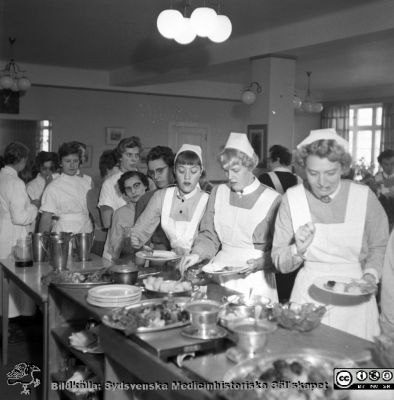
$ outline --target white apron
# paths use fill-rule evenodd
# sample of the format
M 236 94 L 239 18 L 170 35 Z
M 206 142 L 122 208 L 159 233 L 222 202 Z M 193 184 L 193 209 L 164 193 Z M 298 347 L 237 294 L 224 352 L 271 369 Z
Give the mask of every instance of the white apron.
M 162 228 L 170 242 L 172 249 L 179 247 L 190 251 L 194 240 L 196 236 L 199 224 L 206 207 L 209 196 L 207 193 L 203 193 L 196 207 L 191 220 L 189 221 L 177 221 L 170 217 L 172 206 L 173 197 L 177 188 L 175 187 L 171 187 L 166 190 L 163 202 L 161 220 L 161 224 Z
M 305 265 L 298 273 L 290 300 L 299 303 L 311 302 L 319 304 L 328 304 L 333 306 L 323 318 L 322 322 L 333 327 L 368 340 L 379 334 L 378 311 L 375 296 L 341 296 L 322 291 L 312 284 L 316 278 L 325 275 L 351 277 L 359 280 L 363 274 L 359 259 L 363 237 L 368 194 L 367 187 L 352 183 L 349 188 L 349 192 L 344 223 L 328 224 L 316 223 L 314 239 L 305 254 Z M 294 232 L 302 225 L 312 220 L 310 211 L 304 187 L 300 185 L 287 191 Z
M 263 257 L 263 251 L 255 248 L 253 242 L 253 234 L 256 228 L 266 216 L 278 194 L 270 189 L 266 189 L 257 200 L 252 209 L 246 209 L 230 205 L 230 188 L 226 185 L 220 185 L 216 193 L 215 206 L 214 226 L 217 233 L 222 244 L 222 248 L 212 261 L 216 264 L 224 266 L 246 266 L 248 260 Z M 246 295 L 253 289 L 253 294 L 256 294 L 268 297 L 274 302 L 278 300 L 275 277 L 274 272 L 258 271 L 243 278 L 230 280 L 224 283 L 223 286 Z
M 280 181 L 278 176 L 275 172 L 271 171 L 272 172 L 268 172 L 268 174 L 273 184 L 276 191 L 282 195 L 286 192 L 285 191 Z

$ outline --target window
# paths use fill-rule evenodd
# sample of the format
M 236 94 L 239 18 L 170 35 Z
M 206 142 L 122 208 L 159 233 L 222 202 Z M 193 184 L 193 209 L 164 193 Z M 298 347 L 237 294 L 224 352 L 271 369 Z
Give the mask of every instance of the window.
M 39 151 L 51 151 L 52 145 L 52 121 L 46 120 L 41 120 L 39 126 L 40 126 L 39 137 L 39 141 L 38 145 Z
M 355 164 L 360 165 L 375 173 L 378 167 L 377 160 L 380 150 L 381 135 L 382 113 L 382 104 L 364 104 L 362 105 L 353 105 L 350 107 L 349 124 L 349 144 L 351 153 Z

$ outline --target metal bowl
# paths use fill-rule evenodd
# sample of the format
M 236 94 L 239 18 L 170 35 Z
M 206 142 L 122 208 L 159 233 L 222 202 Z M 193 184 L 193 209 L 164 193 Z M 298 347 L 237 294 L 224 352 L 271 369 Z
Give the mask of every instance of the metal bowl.
M 108 271 L 112 279 L 113 283 L 134 285 L 137 281 L 138 277 L 138 269 L 135 265 L 125 264 L 120 265 L 114 265 L 110 267 Z
M 185 309 L 190 315 L 191 325 L 199 331 L 209 330 L 215 328 L 217 324 L 219 311 L 221 306 L 218 302 L 212 300 L 204 299 L 199 300 L 195 301 L 186 304 Z

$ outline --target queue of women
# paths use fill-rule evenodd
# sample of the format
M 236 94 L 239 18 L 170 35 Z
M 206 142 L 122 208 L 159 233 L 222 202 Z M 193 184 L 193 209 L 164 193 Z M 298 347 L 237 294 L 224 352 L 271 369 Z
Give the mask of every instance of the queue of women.
M 83 144 L 76 142 L 64 143 L 58 150 L 60 174 L 56 175 L 56 159 L 42 155 L 37 160 L 38 175 L 27 187 L 17 174 L 24 169 L 28 156 L 27 147 L 17 143 L 8 144 L 4 154 L 4 166 L 0 172 L 0 258 L 9 257 L 17 239 L 27 235 L 31 230 L 81 233 L 99 231 L 109 233 L 97 241 L 96 252 L 111 260 L 127 257 L 147 245 L 157 249 L 172 249 L 183 257 L 177 266 L 182 273 L 195 264 L 210 262 L 220 265 L 246 266 L 244 273 L 229 278 L 221 284 L 243 294 L 253 293 L 269 297 L 273 303 L 278 301 L 276 273 L 288 274 L 300 268 L 290 295 L 290 301 L 331 305 L 322 322 L 370 341 L 381 331 L 394 335 L 394 234 L 389 238 L 388 217 L 378 198 L 368 186 L 343 179 L 352 164 L 347 142 L 332 129 L 313 130 L 297 147 L 294 163 L 303 171 L 304 181 L 290 188 L 283 194 L 262 183 L 252 174 L 259 160 L 244 133 L 231 133 L 223 149 L 218 156 L 218 161 L 226 176 L 226 183 L 212 187 L 205 178 L 203 158 L 200 146 L 185 144 L 174 154 L 167 146 L 155 146 L 147 155 L 148 177 L 137 170 L 142 142 L 136 137 L 122 139 L 115 152 L 105 152 L 100 159 L 100 170 L 103 180 L 101 188 L 93 188 L 92 179 L 82 171 Z M 375 296 L 331 296 L 313 284 L 321 276 L 341 276 L 361 279 L 372 286 L 382 284 L 380 310 Z M 32 309 L 16 287 L 11 289 L 10 316 L 27 315 Z

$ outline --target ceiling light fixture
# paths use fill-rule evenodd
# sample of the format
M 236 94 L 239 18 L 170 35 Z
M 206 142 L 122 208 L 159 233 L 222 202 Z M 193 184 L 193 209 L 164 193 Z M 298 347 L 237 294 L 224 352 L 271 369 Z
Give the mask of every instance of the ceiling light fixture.
M 261 93 L 262 89 L 261 85 L 256 81 L 252 81 L 244 90 L 241 95 L 241 99 L 244 104 L 246 104 L 250 105 L 254 103 L 256 99 L 257 93 Z M 254 90 L 253 85 L 257 85 L 255 89 Z
M 30 80 L 25 76 L 25 71 L 21 69 L 15 61 L 13 57 L 13 46 L 17 38 L 9 37 L 10 49 L 11 59 L 0 72 L 0 89 L 11 90 L 16 92 L 29 90 L 31 84 Z
M 190 18 L 187 17 L 187 9 L 191 9 L 190 0 L 183 0 L 184 16 L 180 11 L 173 9 L 171 0 L 170 2 L 170 9 L 163 10 L 159 15 L 157 19 L 157 27 L 161 35 L 168 39 L 173 39 L 180 44 L 188 44 L 192 42 L 196 36 L 207 38 L 216 43 L 221 43 L 225 41 L 230 37 L 232 30 L 232 25 L 230 20 L 227 16 L 220 14 L 220 2 L 218 2 L 218 13 L 212 8 L 205 6 L 205 0 L 204 1 L 204 6 L 198 7 L 190 13 Z
M 311 94 L 310 86 L 311 84 L 311 76 L 312 72 L 306 72 L 307 76 L 307 89 L 305 98 L 303 101 L 296 93 L 293 98 L 293 107 L 297 110 L 303 111 L 311 113 L 318 113 L 322 112 L 323 108 L 323 104 L 320 102 L 315 100 Z

